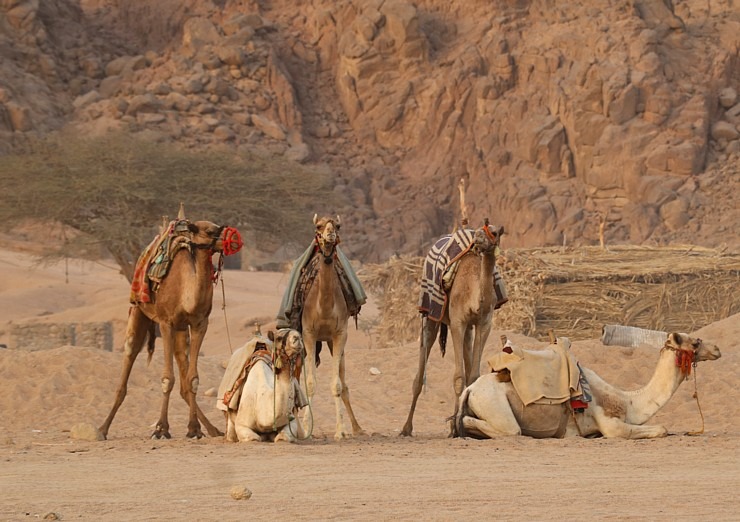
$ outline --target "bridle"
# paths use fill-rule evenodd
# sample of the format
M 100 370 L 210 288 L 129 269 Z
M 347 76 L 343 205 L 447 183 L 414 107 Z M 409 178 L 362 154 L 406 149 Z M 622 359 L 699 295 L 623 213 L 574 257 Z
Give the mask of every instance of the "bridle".
M 680 369 L 681 373 L 687 378 L 691 373 L 691 369 L 697 365 L 697 354 L 695 349 L 688 350 L 670 346 L 666 344 L 663 349 L 673 351 L 675 355 L 676 366 Z M 701 345 L 701 339 L 696 339 L 692 346 L 697 347 Z
M 338 234 L 339 226 L 340 225 L 334 224 L 336 238 L 334 242 L 330 244 L 330 248 L 328 253 L 324 251 L 324 246 L 327 242 L 324 241 L 323 236 L 320 230 L 317 230 L 315 238 L 319 252 L 320 252 L 324 259 L 324 264 L 331 264 L 333 260 L 335 253 L 337 245 L 341 242 Z M 323 229 L 328 223 L 333 221 L 329 221 L 321 228 Z

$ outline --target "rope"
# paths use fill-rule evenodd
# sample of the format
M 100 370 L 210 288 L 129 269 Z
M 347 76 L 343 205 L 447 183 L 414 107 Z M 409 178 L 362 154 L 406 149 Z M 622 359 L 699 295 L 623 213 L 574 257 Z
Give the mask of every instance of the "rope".
M 697 405 L 700 415 L 702 423 L 702 428 L 698 431 L 690 431 L 685 434 L 688 436 L 695 436 L 703 434 L 705 429 L 705 422 L 704 418 L 700 404 L 698 394 L 696 373 L 696 363 L 693 363 L 694 371 L 694 390 L 693 397 L 696 401 Z
M 574 423 L 576 427 L 578 433 L 581 438 L 585 437 L 584 436 L 582 431 L 579 425 L 576 417 L 574 408 L 573 408 L 572 404 L 569 404 L 569 406 Z
M 424 355 L 425 359 L 424 362 L 423 383 L 423 387 L 425 394 L 427 391 L 427 371 L 428 357 L 431 350 L 426 350 L 426 347 L 424 345 L 424 329 L 425 319 L 427 318 L 426 314 L 421 314 L 421 321 L 420 344 L 420 352 L 425 352 Z
M 222 309 L 224 313 L 224 318 L 227 336 L 227 338 L 229 345 L 230 353 L 233 354 L 232 344 L 231 342 L 226 311 L 226 306 L 225 289 L 223 275 L 221 275 L 222 300 Z
M 311 437 L 314 426 L 313 411 L 312 413 L 311 398 L 307 391 L 307 373 L 305 370 L 305 352 L 301 352 L 302 364 L 302 372 L 304 379 L 304 384 L 306 393 L 306 397 L 308 401 L 308 410 L 310 422 L 310 428 L 307 433 L 305 437 L 301 438 L 296 435 L 293 431 L 290 422 L 290 413 L 289 418 L 288 428 L 292 436 L 298 440 L 306 440 Z

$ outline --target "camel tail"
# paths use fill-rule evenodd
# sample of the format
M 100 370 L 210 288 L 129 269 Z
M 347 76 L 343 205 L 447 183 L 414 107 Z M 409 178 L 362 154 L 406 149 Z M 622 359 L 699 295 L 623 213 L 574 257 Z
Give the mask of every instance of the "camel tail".
M 441 323 L 440 328 L 438 340 L 441 352 L 442 357 L 444 357 L 446 352 L 447 339 L 448 333 L 448 327 L 445 323 Z
M 151 362 L 155 347 L 156 334 L 155 327 L 156 327 L 154 322 L 150 320 L 147 332 L 147 350 L 148 354 L 147 359 L 147 366 Z
M 456 436 L 463 438 L 467 436 L 465 431 L 463 419 L 469 413 L 468 406 L 468 399 L 470 391 L 470 387 L 466 387 L 463 391 L 459 399 L 459 404 L 457 416 L 455 420 L 456 426 Z

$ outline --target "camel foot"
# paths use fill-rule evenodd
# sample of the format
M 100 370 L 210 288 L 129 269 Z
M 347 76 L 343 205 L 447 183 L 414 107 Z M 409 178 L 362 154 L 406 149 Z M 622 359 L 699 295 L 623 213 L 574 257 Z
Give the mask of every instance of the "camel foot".
M 399 434 L 399 436 L 406 437 L 410 437 L 412 436 L 413 428 L 410 424 L 406 424 L 403 428 Z
M 151 438 L 154 439 L 160 440 L 163 439 L 171 439 L 171 435 L 168 430 L 158 428 L 152 433 Z
M 346 440 L 350 438 L 348 434 L 346 432 L 342 431 L 337 431 L 339 432 L 336 432 L 334 437 L 336 441 Z
M 197 430 L 189 430 L 186 436 L 189 439 L 200 439 L 205 437 L 205 436 L 201 430 L 197 428 Z

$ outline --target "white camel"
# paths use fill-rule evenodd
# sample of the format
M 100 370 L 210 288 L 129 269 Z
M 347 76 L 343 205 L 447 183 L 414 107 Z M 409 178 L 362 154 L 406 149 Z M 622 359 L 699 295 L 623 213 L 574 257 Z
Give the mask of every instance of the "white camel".
M 582 367 L 582 371 L 590 387 L 592 400 L 582 413 L 573 413 L 566 404 L 524 406 L 517 395 L 511 382 L 502 382 L 496 372 L 484 375 L 464 390 L 460 398 L 456 421 L 459 434 L 482 438 L 491 438 L 501 436 L 526 435 L 538 437 L 588 436 L 635 439 L 664 437 L 668 434 L 665 426 L 645 425 L 669 400 L 682 382 L 687 379 L 693 365 L 698 362 L 718 359 L 721 355 L 718 347 L 682 333 L 670 333 L 661 351 L 655 371 L 647 385 L 635 391 L 623 391 L 606 382 L 593 371 Z
M 227 429 L 226 440 L 231 442 L 270 441 L 282 441 L 293 442 L 303 438 L 302 428 L 295 417 L 297 408 L 305 404 L 298 382 L 304 345 L 301 334 L 294 329 L 280 329 L 275 336 L 269 335 L 273 348 L 254 352 L 249 361 L 251 365 L 242 389 L 237 411 L 229 410 L 227 414 Z

